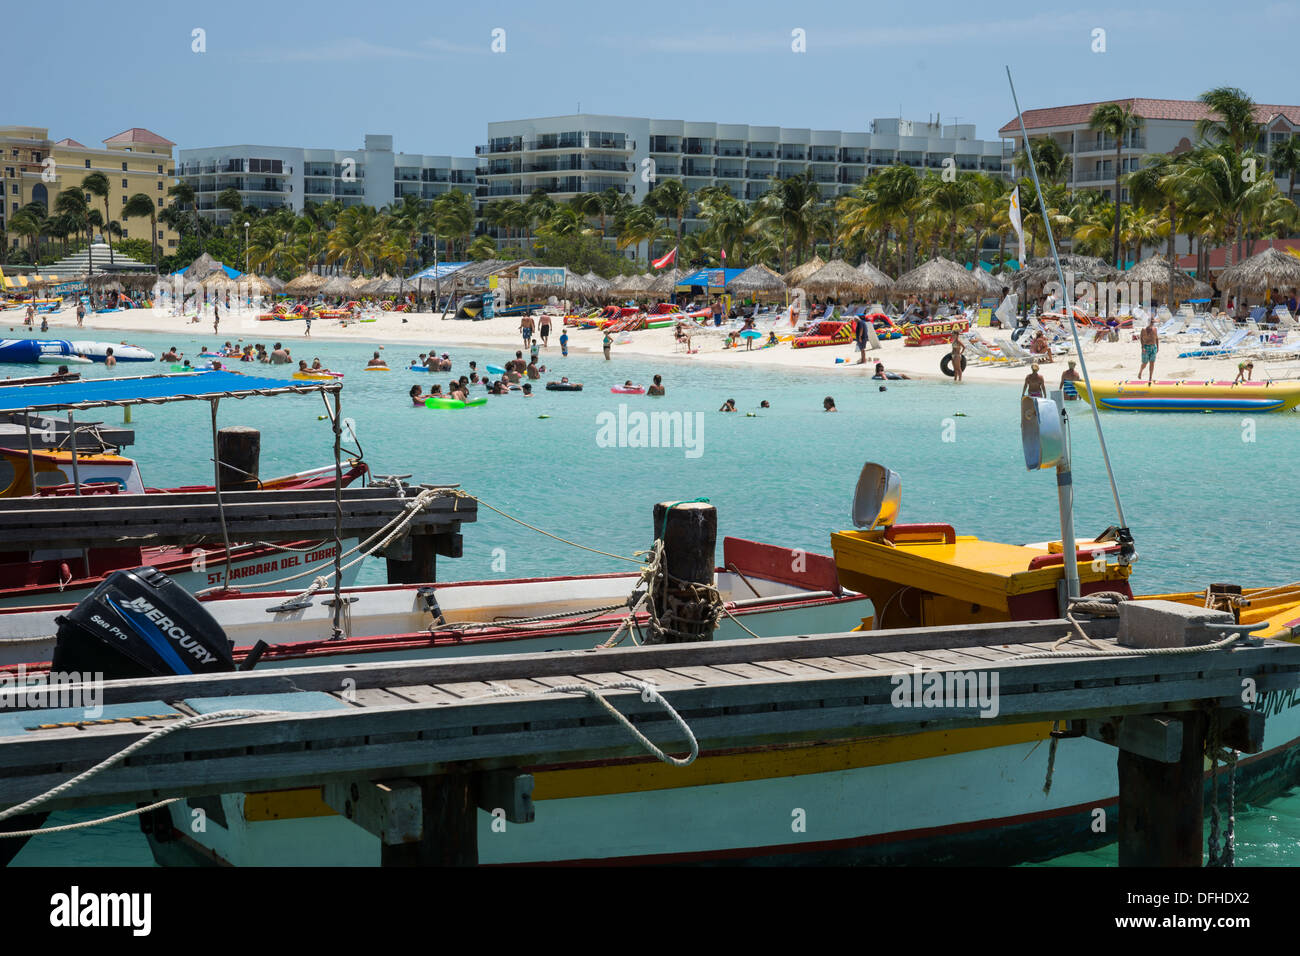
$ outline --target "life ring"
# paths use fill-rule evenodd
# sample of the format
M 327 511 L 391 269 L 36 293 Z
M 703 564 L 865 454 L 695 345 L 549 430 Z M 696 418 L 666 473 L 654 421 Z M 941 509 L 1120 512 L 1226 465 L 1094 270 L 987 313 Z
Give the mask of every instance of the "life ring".
M 582 391 L 584 385 L 577 383 L 566 383 L 548 382 L 545 387 L 547 391 Z
M 944 375 L 948 377 L 954 377 L 952 353 L 948 352 L 941 357 L 940 364 L 940 368 Z M 961 357 L 961 369 L 964 373 L 968 363 L 964 353 Z

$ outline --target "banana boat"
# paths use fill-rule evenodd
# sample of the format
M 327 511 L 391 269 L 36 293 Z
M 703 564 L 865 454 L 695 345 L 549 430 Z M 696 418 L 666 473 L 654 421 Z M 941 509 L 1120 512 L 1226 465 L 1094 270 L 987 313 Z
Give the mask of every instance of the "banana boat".
M 1095 397 L 1097 408 L 1106 410 L 1166 412 L 1274 412 L 1294 410 L 1300 403 L 1300 381 L 1246 381 L 1242 382 L 1193 380 L 1121 381 L 1094 381 L 1090 393 L 1085 381 L 1074 382 L 1079 397 L 1091 403 Z

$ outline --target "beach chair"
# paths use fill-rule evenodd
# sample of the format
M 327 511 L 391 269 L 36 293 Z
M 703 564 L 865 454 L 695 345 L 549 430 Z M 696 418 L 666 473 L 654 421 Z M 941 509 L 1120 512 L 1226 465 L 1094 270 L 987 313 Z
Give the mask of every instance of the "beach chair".
M 1163 325 L 1159 326 L 1157 330 L 1159 336 L 1163 338 L 1167 338 L 1181 333 L 1186 326 L 1184 319 L 1178 316 L 1175 316 L 1166 321 Z
M 1238 329 L 1223 339 L 1218 346 L 1193 350 L 1179 354 L 1178 358 L 1219 358 L 1233 355 L 1250 348 L 1255 344 L 1248 341 L 1251 335 L 1249 329 Z
M 1010 357 L 1015 359 L 1022 364 L 1032 363 L 1036 359 L 1033 355 L 1014 341 L 1009 338 L 999 338 L 997 342 L 1003 353 Z

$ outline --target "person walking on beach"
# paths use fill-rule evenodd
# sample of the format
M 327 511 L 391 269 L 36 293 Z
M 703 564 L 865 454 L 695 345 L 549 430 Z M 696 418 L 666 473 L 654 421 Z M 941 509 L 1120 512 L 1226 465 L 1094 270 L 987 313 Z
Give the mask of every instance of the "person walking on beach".
M 79 295 L 77 298 L 76 306 L 77 326 L 78 328 L 83 327 L 83 325 L 85 314 L 85 306 L 83 301 Z
M 543 347 L 548 347 L 548 343 L 550 331 L 550 321 L 548 316 L 543 315 L 540 322 L 539 331 L 541 342 Z
M 604 335 L 602 345 L 603 353 L 606 360 L 610 360 L 611 354 L 612 338 L 607 331 Z
M 860 353 L 860 357 L 857 364 L 866 364 L 867 360 L 866 356 L 866 352 L 868 341 L 867 320 L 864 315 L 855 316 L 855 344 Z
M 218 304 L 216 299 L 214 296 L 213 303 L 214 325 L 214 334 L 218 334 L 219 330 L 219 324 L 220 320 Z
M 1139 381 L 1143 373 L 1149 366 L 1148 379 L 1149 384 L 1153 382 L 1154 374 L 1154 366 L 1158 349 L 1158 334 L 1155 317 L 1153 315 L 1149 320 L 1147 326 L 1142 329 L 1140 334 L 1141 358 L 1142 363 L 1138 375 Z
M 1046 398 L 1046 392 L 1045 381 L 1039 371 L 1039 365 L 1035 363 L 1031 367 L 1031 372 L 1026 376 L 1022 390 L 1022 397 Z
M 568 357 L 568 342 L 569 338 L 566 330 L 562 330 L 559 340 L 562 352 L 562 356 Z
M 310 312 L 305 315 L 305 337 L 310 337 L 311 331 L 312 316 Z
M 521 332 L 525 348 L 528 348 L 534 331 L 535 323 L 531 315 L 525 315 L 521 320 L 519 327 Z
M 959 383 L 963 381 L 963 371 L 965 346 L 958 334 L 954 333 L 951 340 L 951 349 L 953 376 L 954 383 Z

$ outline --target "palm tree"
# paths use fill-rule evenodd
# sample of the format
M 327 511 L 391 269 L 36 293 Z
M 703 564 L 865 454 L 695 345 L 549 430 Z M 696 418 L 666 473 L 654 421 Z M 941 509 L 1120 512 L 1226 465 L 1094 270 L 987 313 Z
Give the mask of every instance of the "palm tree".
M 85 177 L 82 182 L 82 189 L 91 194 L 103 198 L 104 208 L 104 221 L 106 225 L 110 220 L 109 208 L 110 186 L 108 179 L 103 173 L 95 172 Z M 110 256 L 110 266 L 114 261 L 112 245 L 110 240 L 109 244 Z
M 1061 185 L 1065 182 L 1072 167 L 1072 158 L 1054 138 L 1047 136 L 1030 141 L 1035 168 L 1041 179 L 1049 184 Z M 1029 165 L 1025 151 L 1021 150 L 1012 160 L 1016 168 L 1027 170 Z
M 173 198 L 180 207 L 188 207 L 192 210 L 195 230 L 199 242 L 200 254 L 204 251 L 203 231 L 202 224 L 198 208 L 197 194 L 191 185 L 182 180 L 170 187 L 167 194 Z
M 645 198 L 643 205 L 656 212 L 665 219 L 666 226 L 671 218 L 676 218 L 677 224 L 676 237 L 679 244 L 683 234 L 683 222 L 686 211 L 690 204 L 690 195 L 681 182 L 672 178 L 661 182 L 657 182 Z
M 1120 234 L 1123 207 L 1120 181 L 1123 174 L 1123 164 L 1122 155 L 1125 137 L 1143 126 L 1145 120 L 1133 112 L 1132 105 L 1114 102 L 1098 104 L 1093 110 L 1089 120 L 1089 129 L 1114 137 L 1116 150 L 1114 176 L 1115 229 L 1112 245 L 1112 260 L 1122 269 L 1122 263 L 1119 258 Z
M 920 190 L 920 180 L 913 168 L 900 163 L 883 170 L 873 178 L 877 201 L 882 206 L 882 212 L 892 220 L 906 219 L 906 258 L 902 271 L 910 271 L 915 265 L 917 201 Z
M 1197 120 L 1195 128 L 1198 138 L 1208 140 L 1212 139 L 1229 143 L 1235 152 L 1240 154 L 1256 146 L 1263 132 L 1263 126 L 1255 120 L 1256 107 L 1250 96 L 1239 88 L 1218 87 L 1201 94 L 1197 99 L 1211 110 L 1213 115 Z
M 1178 204 L 1182 197 L 1176 174 L 1180 159 L 1163 153 L 1147 157 L 1145 166 L 1127 175 L 1127 183 L 1131 199 L 1136 207 L 1159 214 L 1166 220 L 1167 256 L 1169 263 L 1169 277 L 1171 296 L 1174 288 L 1175 250 L 1179 209 Z
M 38 221 L 24 209 L 10 216 L 8 223 L 8 229 L 20 237 L 27 237 L 29 244 L 29 259 L 33 264 L 37 264 L 39 260 L 37 252 L 41 227 Z
M 153 199 L 143 192 L 131 195 L 123 208 L 123 218 L 149 217 L 151 227 L 150 232 L 151 264 L 156 265 L 158 248 L 157 243 L 157 208 Z
M 1275 173 L 1289 173 L 1289 179 L 1286 197 L 1294 201 L 1295 197 L 1295 185 L 1297 170 L 1300 170 L 1300 135 L 1293 135 L 1274 144 L 1270 156 Z

